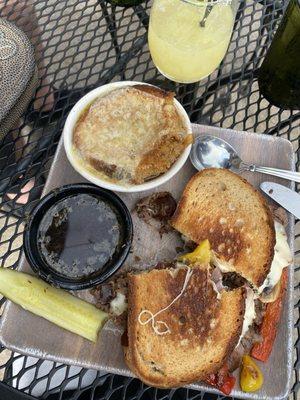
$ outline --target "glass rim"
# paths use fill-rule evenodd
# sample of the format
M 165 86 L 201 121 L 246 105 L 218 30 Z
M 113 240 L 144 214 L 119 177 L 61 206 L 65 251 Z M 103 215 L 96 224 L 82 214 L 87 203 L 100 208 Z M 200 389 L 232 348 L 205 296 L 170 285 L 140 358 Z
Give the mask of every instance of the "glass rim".
M 221 4 L 222 5 L 228 5 L 232 3 L 232 0 L 180 0 L 182 1 L 189 4 L 200 7 L 211 5 Z

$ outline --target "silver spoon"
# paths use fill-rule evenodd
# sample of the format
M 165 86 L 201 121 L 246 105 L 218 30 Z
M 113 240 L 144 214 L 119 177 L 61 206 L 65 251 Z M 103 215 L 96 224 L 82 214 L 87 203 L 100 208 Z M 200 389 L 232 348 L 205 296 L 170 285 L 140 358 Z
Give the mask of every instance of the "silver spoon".
M 233 147 L 225 141 L 215 136 L 206 135 L 204 136 L 198 136 L 195 140 L 191 150 L 190 157 L 191 162 L 198 171 L 207 168 L 224 168 L 232 170 L 235 172 L 247 171 L 258 172 L 279 177 L 300 183 L 300 173 L 276 168 L 259 166 L 252 164 L 248 164 L 242 161 Z

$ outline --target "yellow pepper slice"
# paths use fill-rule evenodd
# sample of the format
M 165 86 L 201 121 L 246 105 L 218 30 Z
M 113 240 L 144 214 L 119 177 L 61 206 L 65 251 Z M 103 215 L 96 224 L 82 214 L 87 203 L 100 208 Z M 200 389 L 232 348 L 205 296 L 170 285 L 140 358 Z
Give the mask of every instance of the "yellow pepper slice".
M 180 256 L 178 258 L 179 261 L 189 262 L 191 264 L 198 263 L 202 264 L 206 264 L 210 263 L 211 259 L 211 255 L 210 244 L 208 240 L 206 239 L 199 244 L 194 251 Z
M 263 383 L 263 375 L 260 369 L 254 361 L 249 355 L 244 355 L 242 359 L 242 364 L 240 376 L 240 383 L 241 389 L 245 392 L 254 392 L 258 390 L 262 387 Z

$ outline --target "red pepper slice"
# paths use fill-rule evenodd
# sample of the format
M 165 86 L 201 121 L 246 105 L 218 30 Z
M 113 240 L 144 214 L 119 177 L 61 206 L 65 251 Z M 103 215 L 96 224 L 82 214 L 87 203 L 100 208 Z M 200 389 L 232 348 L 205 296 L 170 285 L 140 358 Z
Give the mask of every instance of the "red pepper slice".
M 276 336 L 278 326 L 280 319 L 288 278 L 288 271 L 286 267 L 282 274 L 280 284 L 280 292 L 277 299 L 273 302 L 267 304 L 266 311 L 260 329 L 260 334 L 262 338 L 262 341 L 253 345 L 251 352 L 251 356 L 256 359 L 263 362 L 267 361 L 272 351 L 273 346 Z
M 211 374 L 206 378 L 206 382 L 212 386 L 216 387 L 219 390 L 226 395 L 230 394 L 235 384 L 236 380 L 235 376 L 230 375 L 227 363 L 225 363 L 221 369 L 216 373 L 215 374 Z
M 236 378 L 234 376 L 230 375 L 228 375 L 224 383 L 219 389 L 220 391 L 226 395 L 229 395 L 234 387 L 235 386 Z

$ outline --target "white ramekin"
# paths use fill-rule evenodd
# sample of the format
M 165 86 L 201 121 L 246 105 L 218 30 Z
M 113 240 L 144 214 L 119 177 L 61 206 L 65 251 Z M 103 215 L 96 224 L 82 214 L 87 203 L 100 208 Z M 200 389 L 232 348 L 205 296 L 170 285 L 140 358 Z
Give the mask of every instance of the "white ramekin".
M 84 162 L 79 162 L 73 147 L 73 132 L 76 124 L 84 109 L 98 98 L 108 93 L 113 90 L 124 87 L 134 85 L 146 84 L 142 82 L 128 81 L 123 81 L 106 84 L 93 90 L 80 99 L 71 110 L 64 125 L 63 134 L 64 145 L 67 157 L 72 166 L 79 174 L 92 183 L 98 186 L 111 190 L 119 192 L 137 192 L 149 190 L 161 185 L 171 179 L 182 167 L 185 163 L 191 150 L 191 144 L 185 149 L 177 160 L 170 168 L 168 171 L 158 177 L 141 184 L 124 186 L 116 183 L 110 182 L 101 178 L 84 167 Z M 180 103 L 174 98 L 176 108 L 181 116 L 184 123 L 187 128 L 188 132 L 192 134 L 191 124 L 188 115 Z

